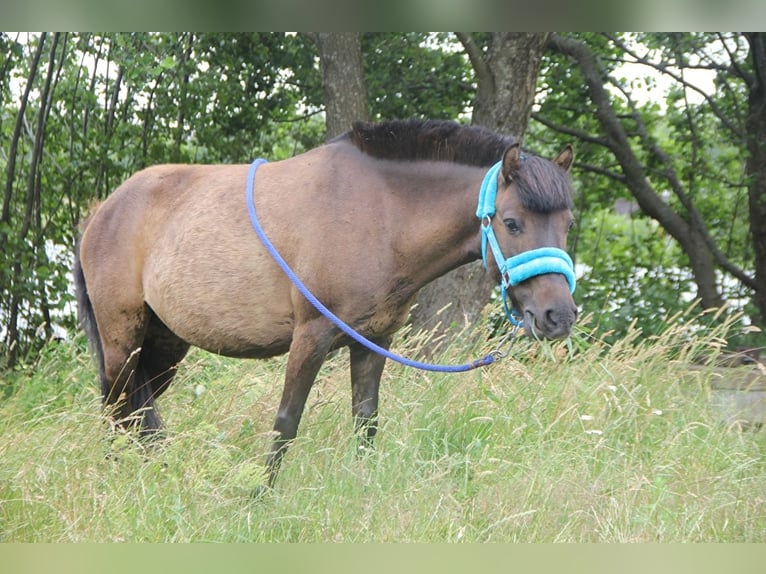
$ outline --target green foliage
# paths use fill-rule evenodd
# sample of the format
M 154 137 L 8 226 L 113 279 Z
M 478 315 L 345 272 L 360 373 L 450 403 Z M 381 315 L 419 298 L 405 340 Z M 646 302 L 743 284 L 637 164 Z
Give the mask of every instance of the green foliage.
M 741 133 L 746 97 L 744 82 L 731 70 L 729 56 L 720 46 L 723 38 L 732 56 L 745 71 L 749 66 L 746 47 L 740 34 L 646 34 L 576 34 L 588 47 L 609 76 L 606 83 L 612 106 L 629 140 L 630 149 L 644 166 L 647 181 L 657 195 L 686 222 L 694 217 L 686 203 L 692 204 L 716 246 L 732 264 L 752 276 L 753 258 L 749 228 L 745 169 L 746 151 Z M 530 127 L 531 139 L 550 153 L 563 132 L 576 139 L 577 166 L 573 177 L 578 190 L 577 207 L 578 225 L 572 235 L 572 249 L 578 262 L 588 267 L 578 286 L 578 301 L 586 311 L 598 314 L 604 328 L 620 335 L 633 320 L 647 334 L 656 333 L 663 316 L 682 310 L 697 294 L 687 255 L 669 234 L 637 213 L 627 220 L 614 214 L 617 201 L 633 201 L 614 150 L 608 148 L 581 70 L 558 53 L 548 53 L 542 66 L 540 106 Z M 751 290 L 723 271 L 716 276 L 716 289 L 733 310 L 747 309 L 752 317 Z M 681 65 L 715 70 L 716 89 L 707 88 L 698 77 L 690 78 L 695 69 L 681 70 Z M 708 91 L 708 100 L 692 89 L 684 90 L 678 78 L 683 78 Z M 676 176 L 685 200 L 674 186 L 671 175 Z M 644 64 L 623 65 L 640 59 Z M 672 80 L 662 72 L 676 74 Z
M 106 197 L 127 176 L 148 165 L 166 162 L 248 162 L 254 157 L 286 158 L 321 144 L 324 134 L 318 52 L 307 35 L 280 33 L 77 33 L 60 35 L 57 50 L 52 50 L 52 34 L 46 37 L 36 75 L 30 72 L 40 36 L 0 34 L 0 150 L 9 150 L 19 110 L 20 94 L 31 77 L 32 88 L 4 201 L 8 210 L 0 220 L 0 250 L 5 258 L 0 268 L 0 365 L 13 353 L 16 364 L 33 364 L 40 349 L 52 337 L 71 335 L 75 322 L 69 274 L 77 225 L 93 200 Z M 691 216 L 666 182 L 667 167 L 659 162 L 640 135 L 639 118 L 651 141 L 664 151 L 716 244 L 730 261 L 752 274 L 753 258 L 749 234 L 742 137 L 745 85 L 723 62 L 722 39 L 744 72 L 751 73 L 746 44 L 739 34 L 579 34 L 610 75 L 612 102 L 653 187 L 683 219 Z M 575 295 L 584 312 L 599 315 L 603 330 L 622 334 L 633 320 L 647 334 L 656 333 L 665 314 L 672 314 L 688 304 L 678 293 L 695 293 L 687 257 L 667 235 L 644 218 L 619 219 L 611 215 L 616 199 L 632 200 L 614 154 L 606 148 L 580 68 L 551 51 L 542 61 L 535 117 L 526 134 L 527 146 L 552 158 L 566 141 L 576 140 L 577 226 L 571 236 L 570 250 L 586 268 Z M 362 39 L 365 74 L 373 119 L 418 117 L 466 119 L 476 89 L 472 68 L 453 34 L 366 33 Z M 638 55 L 669 69 L 678 64 L 716 68 L 712 101 L 690 99 L 675 81 L 666 92 L 654 72 L 628 73 L 622 64 Z M 748 289 L 721 272 L 717 284 L 724 300 L 756 317 Z M 42 135 L 35 132 L 39 117 L 47 111 L 40 98 L 49 64 L 53 64 L 52 93 Z M 44 136 L 39 167 L 31 164 L 35 139 Z M 6 175 L 11 158 L 0 151 L 0 173 Z M 651 100 L 636 96 L 647 88 L 654 91 Z M 478 44 L 486 43 L 486 35 L 476 34 Z
M 417 118 L 440 119 L 456 119 L 463 116 L 474 95 L 475 89 L 472 78 L 472 72 L 465 56 L 456 46 L 456 41 L 447 34 L 397 33 L 368 33 L 363 35 L 362 47 L 372 119 Z
M 581 308 L 584 315 L 595 314 L 600 328 L 611 333 L 610 338 L 624 336 L 634 323 L 648 334 L 660 332 L 666 317 L 685 309 L 694 297 L 689 291 L 689 275 L 679 268 L 672 272 L 673 265 L 680 257 L 679 248 L 655 222 L 647 218 L 618 215 L 607 209 L 589 211 L 580 221 L 578 263 L 586 269 L 578 284 L 589 297 L 581 299 Z
M 9 149 L 19 110 L 19 87 L 9 99 L 11 79 L 17 79 L 22 91 L 30 81 L 33 88 L 24 116 L 24 128 L 18 135 L 15 168 L 4 185 L 3 213 L 0 222 L 0 249 L 5 257 L 0 272 L 0 364 L 30 362 L 46 340 L 74 327 L 69 271 L 77 224 L 93 200 L 105 197 L 134 171 L 152 164 L 168 162 L 247 162 L 257 156 L 282 159 L 320 144 L 324 128 L 318 112 L 320 87 L 315 48 L 303 35 L 275 34 L 216 34 L 170 33 L 90 34 L 59 34 L 55 51 L 50 35 L 12 41 L 7 35 L 0 37 L 0 149 Z M 40 101 L 48 65 L 59 72 L 52 77 L 50 102 Z M 38 166 L 32 163 L 32 151 L 36 140 L 41 140 L 42 152 Z M 31 65 L 32 55 L 42 41 L 41 61 L 34 74 Z M 10 158 L 0 153 L 1 173 L 6 174 Z M 42 133 L 33 131 L 43 113 Z

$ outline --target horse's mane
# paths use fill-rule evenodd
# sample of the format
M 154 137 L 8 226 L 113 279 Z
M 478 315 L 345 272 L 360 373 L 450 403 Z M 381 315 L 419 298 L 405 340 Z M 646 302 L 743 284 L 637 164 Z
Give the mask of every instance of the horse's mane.
M 504 150 L 510 145 L 516 142 L 516 138 L 501 136 L 482 127 L 462 125 L 449 120 L 391 120 L 378 123 L 357 121 L 352 124 L 352 129 L 334 140 L 349 140 L 361 151 L 369 155 L 383 159 L 402 160 L 428 160 L 445 161 L 483 167 L 489 167 L 500 159 Z
M 489 167 L 501 159 L 506 148 L 518 141 L 514 137 L 502 136 L 482 127 L 462 125 L 452 121 L 442 120 L 393 120 L 377 123 L 355 121 L 350 130 L 330 142 L 349 141 L 365 154 L 382 159 L 411 161 L 424 160 L 446 161 L 481 167 Z M 522 167 L 513 178 L 525 208 L 542 213 L 572 208 L 572 194 L 571 183 L 566 172 L 545 159 L 525 151 Z

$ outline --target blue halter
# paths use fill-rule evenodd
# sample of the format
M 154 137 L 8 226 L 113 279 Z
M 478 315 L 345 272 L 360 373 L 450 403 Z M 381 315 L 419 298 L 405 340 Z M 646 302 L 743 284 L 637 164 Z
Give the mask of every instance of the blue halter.
M 513 325 L 521 325 L 523 322 L 514 316 L 514 311 L 508 304 L 508 289 L 534 276 L 550 273 L 559 273 L 565 276 L 571 293 L 575 292 L 576 282 L 573 263 L 569 255 L 561 249 L 550 247 L 537 248 L 506 258 L 503 254 L 492 227 L 491 220 L 495 213 L 498 178 L 502 163 L 498 162 L 487 173 L 481 185 L 476 216 L 482 221 L 482 258 L 485 266 L 488 270 L 487 253 L 488 244 L 501 275 L 501 293 L 505 312 L 508 319 Z

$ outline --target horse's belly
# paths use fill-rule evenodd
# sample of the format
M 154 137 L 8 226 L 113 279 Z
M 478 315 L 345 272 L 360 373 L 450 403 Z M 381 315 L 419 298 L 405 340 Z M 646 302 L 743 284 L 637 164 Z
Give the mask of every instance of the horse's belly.
M 175 310 L 172 305 L 164 308 L 158 315 L 171 331 L 190 344 L 218 354 L 236 357 L 264 358 L 286 353 L 292 340 L 293 326 L 292 317 L 276 314 L 272 311 L 249 309 L 241 309 L 237 312 L 213 306 L 208 309 L 209 313 L 199 309 Z
M 205 329 L 204 323 L 197 323 L 203 326 L 203 330 L 190 331 L 187 336 L 181 335 L 184 339 L 196 346 L 217 354 L 235 357 L 250 358 L 264 358 L 279 355 L 288 351 L 292 338 L 292 324 L 285 324 L 251 315 L 242 317 L 238 322 L 234 321 L 218 320 L 208 322 Z
M 144 293 L 146 302 L 169 329 L 188 343 L 215 353 L 229 356 L 258 358 L 278 355 L 287 352 L 291 341 L 294 327 L 293 312 L 287 289 L 280 289 L 278 285 L 258 281 L 257 276 L 244 273 L 213 274 L 207 273 L 199 266 L 196 274 L 177 273 L 174 277 L 165 276 L 164 270 L 145 276 Z

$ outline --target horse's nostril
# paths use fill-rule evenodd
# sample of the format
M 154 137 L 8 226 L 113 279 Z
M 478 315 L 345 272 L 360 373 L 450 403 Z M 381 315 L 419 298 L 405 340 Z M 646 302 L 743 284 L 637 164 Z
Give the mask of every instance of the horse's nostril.
M 562 337 L 566 337 L 569 333 L 576 320 L 577 314 L 576 308 L 560 307 L 550 307 L 543 312 L 539 320 L 542 324 L 539 325 L 548 337 L 557 338 Z
M 558 321 L 556 315 L 556 314 L 553 309 L 548 309 L 545 313 L 545 318 L 548 324 L 554 326 L 554 327 L 558 325 Z

